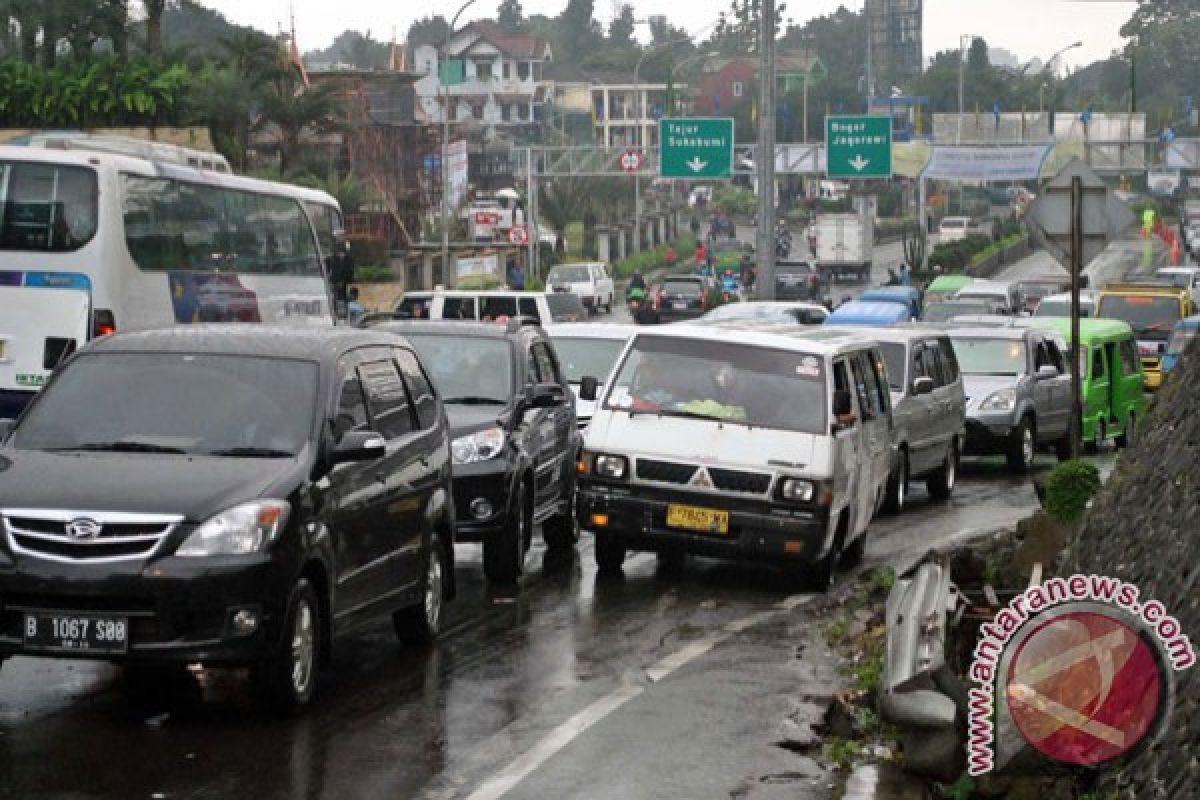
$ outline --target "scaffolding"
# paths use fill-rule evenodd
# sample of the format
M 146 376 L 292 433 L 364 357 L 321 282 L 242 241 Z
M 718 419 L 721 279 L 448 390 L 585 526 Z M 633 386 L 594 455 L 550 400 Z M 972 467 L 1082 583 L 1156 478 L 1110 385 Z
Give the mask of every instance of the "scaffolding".
M 924 64 L 922 32 L 923 16 L 923 0 L 866 0 L 865 5 L 870 52 L 868 63 L 875 79 L 869 88 L 878 87 L 881 94 L 887 94 L 892 85 L 921 75 Z

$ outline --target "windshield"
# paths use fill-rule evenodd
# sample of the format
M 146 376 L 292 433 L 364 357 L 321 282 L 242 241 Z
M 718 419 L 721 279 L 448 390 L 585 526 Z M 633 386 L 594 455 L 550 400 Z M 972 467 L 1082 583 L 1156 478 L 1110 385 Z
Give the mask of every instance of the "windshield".
M 96 172 L 88 168 L 45 163 L 0 161 L 0 251 L 64 252 L 78 249 L 91 240 L 96 233 L 98 221 L 98 193 Z
M 1197 328 L 1191 327 L 1176 329 L 1171 338 L 1168 348 L 1168 353 L 1174 355 L 1180 355 L 1188 345 L 1188 343 L 1196 337 L 1198 332 Z
M 968 220 L 964 218 L 945 218 L 940 225 L 941 229 L 965 229 L 968 224 Z
M 1098 317 L 1121 320 L 1130 324 L 1134 331 L 1140 338 L 1166 341 L 1169 337 L 1174 325 L 1181 317 L 1179 300 L 1172 296 L 1134 295 L 1111 295 L 1102 297 Z
M 1008 339 L 965 338 L 952 338 L 954 350 L 962 373 L 968 375 L 1018 376 L 1025 373 L 1027 364 L 1026 347 L 1024 341 Z
M 880 346 L 887 368 L 889 386 L 893 391 L 903 392 L 905 383 L 906 365 L 906 349 L 903 344 L 883 342 Z
M 605 339 L 589 338 L 554 338 L 554 345 L 559 357 L 568 382 L 574 384 L 580 383 L 584 377 L 590 376 L 602 381 L 606 379 L 625 344 L 625 339 Z
M 1171 285 L 1177 288 L 1190 288 L 1192 284 L 1193 274 L 1186 272 L 1167 272 L 1164 271 L 1156 273 L 1156 279 L 1169 281 Z
M 944 302 L 927 306 L 922 316 L 922 321 L 933 322 L 945 322 L 957 316 L 988 314 L 993 310 L 994 306 L 978 303 L 964 303 Z
M 1043 298 L 1061 291 L 1062 287 L 1057 284 L 1047 283 L 1021 283 L 1016 287 L 1023 298 Z
M 171 452 L 196 455 L 262 451 L 283 456 L 297 454 L 308 439 L 313 426 L 319 374 L 317 363 L 297 360 L 229 355 L 160 353 L 83 354 L 66 367 L 28 411 L 15 434 L 15 446 L 35 450 L 136 450 Z
M 673 280 L 666 280 L 663 285 L 663 293 L 671 295 L 689 295 L 700 294 L 701 290 L 701 282 L 697 281 Z
M 590 274 L 587 267 L 577 266 L 571 267 L 556 267 L 552 269 L 549 275 L 549 282 L 553 284 L 558 282 L 565 283 L 590 282 Z
M 633 413 L 656 413 L 665 416 L 697 417 L 758 427 L 812 433 L 826 430 L 826 378 L 821 357 L 784 350 L 703 340 L 650 336 L 636 338 L 607 394 L 604 408 Z
M 417 351 L 428 371 L 436 389 L 444 397 L 447 404 L 491 401 L 499 405 L 508 405 L 513 393 L 512 361 L 507 340 L 479 337 L 416 333 L 406 331 L 404 335 Z

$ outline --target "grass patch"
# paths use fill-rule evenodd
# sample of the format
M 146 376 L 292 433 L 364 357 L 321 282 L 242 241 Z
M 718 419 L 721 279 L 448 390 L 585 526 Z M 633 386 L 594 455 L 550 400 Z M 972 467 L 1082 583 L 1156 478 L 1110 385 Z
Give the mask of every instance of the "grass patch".
M 825 758 L 836 765 L 841 770 L 849 770 L 861 754 L 861 746 L 857 741 L 845 739 L 838 737 L 830 737 L 823 746 L 823 753 Z

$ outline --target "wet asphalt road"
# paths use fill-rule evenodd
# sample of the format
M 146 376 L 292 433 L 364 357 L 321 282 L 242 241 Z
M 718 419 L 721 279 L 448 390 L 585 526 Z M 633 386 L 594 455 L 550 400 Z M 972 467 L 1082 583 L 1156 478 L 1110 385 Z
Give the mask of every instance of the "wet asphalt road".
M 109 665 L 22 658 L 8 661 L 0 672 L 0 797 L 93 798 L 469 798 L 588 798 L 827 797 L 824 784 L 804 793 L 782 786 L 778 795 L 745 773 L 773 769 L 770 743 L 780 700 L 825 669 L 815 657 L 789 655 L 789 611 L 806 602 L 801 582 L 774 569 L 691 559 L 680 575 L 661 575 L 652 555 L 630 557 L 623 578 L 598 579 L 587 533 L 573 555 L 548 561 L 539 544 L 531 554 L 521 587 L 494 594 L 484 585 L 478 546 L 458 547 L 460 598 L 451 605 L 445 637 L 432 649 L 408 649 L 394 640 L 389 627 L 340 641 L 335 665 L 323 673 L 315 706 L 300 719 L 278 720 L 257 711 L 237 673 L 184 673 L 164 686 L 142 689 Z M 1036 502 L 1030 479 L 1009 477 L 998 458 L 965 463 L 961 482 L 949 504 L 933 504 L 915 483 L 909 512 L 873 522 L 867 563 L 897 563 L 958 532 L 993 528 L 1027 514 Z M 1040 456 L 1034 476 L 1048 471 L 1054 459 Z M 799 657 L 786 671 L 775 662 Z M 758 791 L 737 788 L 748 779 Z

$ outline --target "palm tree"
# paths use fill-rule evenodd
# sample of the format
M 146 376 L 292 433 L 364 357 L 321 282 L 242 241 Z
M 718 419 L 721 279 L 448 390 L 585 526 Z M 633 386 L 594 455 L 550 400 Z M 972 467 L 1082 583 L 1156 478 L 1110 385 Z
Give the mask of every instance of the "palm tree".
M 334 131 L 343 127 L 344 113 L 338 87 L 333 84 L 323 84 L 302 88 L 293 72 L 277 73 L 276 79 L 266 84 L 260 97 L 262 114 L 255 127 L 260 129 L 271 124 L 278 130 L 279 139 L 280 171 L 285 174 L 298 162 L 303 134 L 308 131 L 320 134 Z
M 540 216 L 545 219 L 556 232 L 555 251 L 560 257 L 566 253 L 565 237 L 566 227 L 581 218 L 585 209 L 587 195 L 579 179 L 562 178 L 543 184 L 540 191 L 538 209 Z

